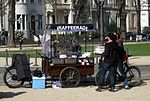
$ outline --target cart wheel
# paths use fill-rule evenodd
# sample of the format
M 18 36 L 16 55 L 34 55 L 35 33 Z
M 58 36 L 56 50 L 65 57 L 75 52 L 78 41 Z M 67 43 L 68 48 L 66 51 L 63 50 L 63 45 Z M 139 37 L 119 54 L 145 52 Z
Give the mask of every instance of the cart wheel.
M 19 81 L 17 80 L 17 76 L 16 69 L 11 67 L 8 67 L 5 72 L 3 76 L 3 78 L 5 85 L 9 87 L 10 88 L 18 88 L 22 86 L 24 82 L 25 81 Z
M 65 68 L 61 71 L 61 72 L 59 76 L 60 84 L 61 82 L 62 87 L 73 87 L 78 86 L 78 85 L 80 81 L 80 77 L 81 79 L 79 71 L 77 68 L 73 67 L 67 67 Z

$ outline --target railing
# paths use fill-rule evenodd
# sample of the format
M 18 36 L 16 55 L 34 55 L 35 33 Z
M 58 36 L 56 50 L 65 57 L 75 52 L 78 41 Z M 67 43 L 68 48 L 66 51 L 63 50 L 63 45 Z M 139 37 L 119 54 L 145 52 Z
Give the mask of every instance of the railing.
M 28 59 L 29 63 L 33 62 L 33 66 L 39 66 L 40 63 L 41 65 L 41 60 L 39 64 L 38 58 L 39 60 L 38 56 L 38 52 L 36 48 L 35 51 L 34 57 L 32 57 L 32 59 L 30 54 L 26 54 Z M 3 60 L 5 59 L 5 65 L 1 65 L 3 66 L 7 66 L 6 67 L 11 65 L 11 58 L 10 60 L 11 57 L 8 50 L 6 48 L 5 53 L 5 58 Z M 14 54 L 16 54 L 15 52 Z M 4 63 L 3 61 L 2 63 Z M 40 57 L 40 59 L 41 59 L 41 58 Z M 31 62 L 31 60 L 32 60 L 32 61 Z

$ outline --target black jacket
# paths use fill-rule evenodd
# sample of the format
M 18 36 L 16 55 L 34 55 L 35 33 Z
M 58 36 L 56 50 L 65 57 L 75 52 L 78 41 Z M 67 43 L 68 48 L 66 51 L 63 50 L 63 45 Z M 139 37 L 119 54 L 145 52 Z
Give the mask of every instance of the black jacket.
M 103 54 L 104 58 L 104 62 L 109 64 L 112 65 L 116 65 L 117 61 L 118 51 L 118 43 L 116 42 L 108 42 L 110 43 L 106 43 L 105 46 L 105 50 Z

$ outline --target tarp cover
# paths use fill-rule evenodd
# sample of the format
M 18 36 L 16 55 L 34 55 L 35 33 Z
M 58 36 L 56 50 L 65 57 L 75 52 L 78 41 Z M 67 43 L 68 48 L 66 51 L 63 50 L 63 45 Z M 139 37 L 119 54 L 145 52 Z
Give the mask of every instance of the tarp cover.
M 16 69 L 17 76 L 17 80 L 20 80 L 18 81 L 23 80 L 30 80 L 31 76 L 31 74 L 28 60 L 26 54 L 14 54 L 12 58 L 12 67 L 13 65 Z

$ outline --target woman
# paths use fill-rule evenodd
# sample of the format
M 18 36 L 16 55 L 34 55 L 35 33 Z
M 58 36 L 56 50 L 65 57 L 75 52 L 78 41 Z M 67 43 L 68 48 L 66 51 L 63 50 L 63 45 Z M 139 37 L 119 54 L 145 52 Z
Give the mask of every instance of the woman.
M 118 46 L 118 44 L 116 41 L 117 39 L 116 35 L 112 34 L 114 33 L 109 33 L 108 41 L 105 45 L 105 50 L 103 54 L 104 58 L 104 64 L 102 68 L 102 70 L 99 77 L 99 84 L 97 89 L 96 90 L 100 92 L 101 92 L 101 88 L 102 88 L 106 72 L 109 70 L 109 76 L 111 83 L 111 87 L 110 91 L 114 92 L 115 85 L 115 81 L 114 77 L 115 73 L 114 75 L 116 65 L 117 63 Z
M 123 41 L 120 37 L 120 35 L 115 33 L 116 37 L 117 35 L 118 50 L 118 67 L 119 71 L 123 78 L 124 82 L 124 87 L 125 89 L 129 89 L 127 78 L 126 73 L 125 74 L 123 65 L 124 59 L 124 54 L 126 54 L 126 53 L 123 46 Z

